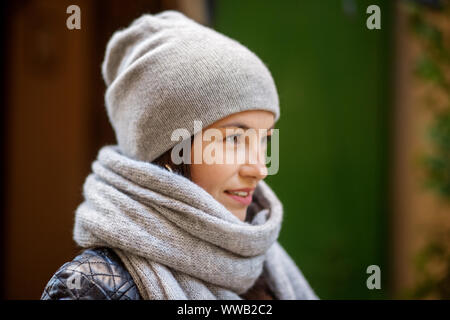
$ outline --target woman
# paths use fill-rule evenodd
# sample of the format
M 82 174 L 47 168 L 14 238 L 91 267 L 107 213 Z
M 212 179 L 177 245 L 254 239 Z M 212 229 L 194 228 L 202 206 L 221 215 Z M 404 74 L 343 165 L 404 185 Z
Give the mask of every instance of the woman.
M 83 188 L 85 200 L 76 210 L 73 239 L 82 249 L 79 255 L 59 268 L 45 288 L 42 299 L 318 299 L 301 272 L 277 241 L 283 216 L 281 203 L 263 179 L 268 175 L 265 159 L 267 142 L 280 115 L 277 91 L 269 70 L 257 56 L 238 42 L 197 23 L 176 11 L 167 11 L 154 15 L 147 14 L 134 21 L 129 27 L 114 34 L 108 43 L 102 73 L 107 86 L 105 101 L 109 119 L 115 131 L 118 145 L 106 146 L 101 149 Z

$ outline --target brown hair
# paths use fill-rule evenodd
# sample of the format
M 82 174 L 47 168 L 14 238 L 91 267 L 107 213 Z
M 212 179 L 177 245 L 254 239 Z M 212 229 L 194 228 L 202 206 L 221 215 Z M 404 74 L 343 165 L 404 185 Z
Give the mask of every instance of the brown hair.
M 191 180 L 190 168 L 190 164 L 186 164 L 182 162 L 182 163 L 177 165 L 172 162 L 171 153 L 173 149 L 174 148 L 171 148 L 156 159 L 152 162 L 162 167 L 164 169 L 169 170 L 165 167 L 166 163 L 172 170 L 175 173 L 183 176 L 190 180 Z M 183 156 L 183 150 L 182 148 L 180 155 L 182 158 Z M 191 136 L 191 140 L 189 141 L 193 141 L 193 136 Z

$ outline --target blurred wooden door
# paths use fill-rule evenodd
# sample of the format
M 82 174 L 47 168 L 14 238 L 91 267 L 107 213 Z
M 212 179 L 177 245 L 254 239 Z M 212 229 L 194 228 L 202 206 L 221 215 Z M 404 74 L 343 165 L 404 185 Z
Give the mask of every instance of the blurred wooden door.
M 154 0 L 150 1 L 95 1 L 85 0 L 75 1 L 81 10 L 81 30 L 68 30 L 66 26 L 66 9 L 74 1 L 34 0 L 22 0 L 6 5 L 4 17 L 6 49 L 4 63 L 3 128 L 4 132 L 3 149 L 3 183 L 1 285 L 2 297 L 6 299 L 39 299 L 45 285 L 57 268 L 67 261 L 71 260 L 78 251 L 72 238 L 74 211 L 82 199 L 82 185 L 100 146 L 116 142 L 107 118 L 103 102 L 104 85 L 101 77 L 100 68 L 107 41 L 114 31 L 129 24 L 132 20 L 145 12 L 155 13 L 167 9 L 177 9 L 177 1 Z

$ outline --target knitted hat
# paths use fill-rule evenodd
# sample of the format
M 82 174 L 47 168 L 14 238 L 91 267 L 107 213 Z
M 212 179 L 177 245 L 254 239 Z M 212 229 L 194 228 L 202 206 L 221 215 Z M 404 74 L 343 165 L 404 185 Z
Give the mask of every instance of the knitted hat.
M 108 116 L 115 132 L 119 147 L 125 155 L 138 160 L 151 162 L 178 143 L 171 140 L 172 132 L 177 129 L 184 128 L 194 135 L 194 120 L 202 121 L 203 128 L 231 114 L 248 110 L 266 110 L 274 113 L 276 122 L 279 118 L 279 100 L 275 84 L 269 70 L 261 60 L 247 48 L 234 40 L 194 21 L 177 11 L 171 10 L 155 14 L 146 14 L 137 19 L 128 27 L 114 33 L 107 45 L 105 57 L 102 66 L 102 74 L 107 86 L 105 100 Z

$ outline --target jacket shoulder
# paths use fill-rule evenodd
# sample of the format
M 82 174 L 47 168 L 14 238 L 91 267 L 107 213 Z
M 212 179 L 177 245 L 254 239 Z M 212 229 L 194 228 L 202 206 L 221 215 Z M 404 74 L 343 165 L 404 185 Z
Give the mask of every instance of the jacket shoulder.
M 64 264 L 60 267 L 48 282 L 41 297 L 41 300 L 140 300 L 141 298 L 137 288 L 131 276 L 120 259 L 112 249 L 105 247 L 100 247 L 84 250 L 71 261 Z

